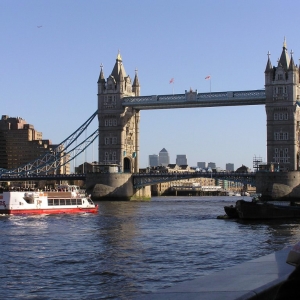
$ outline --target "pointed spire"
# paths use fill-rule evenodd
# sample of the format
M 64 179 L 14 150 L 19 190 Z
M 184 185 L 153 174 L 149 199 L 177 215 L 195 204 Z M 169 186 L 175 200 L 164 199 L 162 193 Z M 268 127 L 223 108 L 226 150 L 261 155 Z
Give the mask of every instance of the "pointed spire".
M 111 76 L 113 76 L 116 81 L 119 81 L 120 79 L 120 72 L 122 68 L 122 78 L 127 77 L 126 72 L 123 65 L 122 60 L 122 58 L 119 50 L 116 60 L 116 62 L 112 71 Z
M 118 50 L 118 54 L 116 60 L 121 61 L 122 61 L 122 56 L 121 58 L 120 50 Z
M 139 70 L 135 69 L 135 76 L 133 84 L 133 87 L 139 87 L 140 86 L 138 76 L 138 71 Z
M 288 55 L 287 48 L 286 39 L 284 36 L 284 40 L 282 53 L 278 63 L 278 67 L 279 66 L 281 65 L 286 71 L 289 67 L 290 63 L 290 59 Z
M 283 48 L 287 49 L 286 37 L 284 37 L 284 39 Z
M 293 56 L 293 52 L 292 49 L 290 54 L 291 54 L 290 64 L 289 65 L 289 70 L 295 70 L 296 68 L 296 67 L 294 63 Z
M 122 63 L 120 63 L 120 67 L 121 65 L 119 73 L 119 78 L 118 78 L 120 82 L 123 81 L 124 81 L 124 77 L 123 72 Z
M 266 67 L 265 72 L 269 72 L 272 71 L 273 67 L 271 63 L 270 58 L 271 53 L 268 51 L 267 56 L 268 54 L 268 59 Z
M 100 72 L 99 78 L 97 83 L 104 82 L 105 82 L 104 74 L 103 70 L 103 66 L 101 62 L 100 69 L 101 69 Z

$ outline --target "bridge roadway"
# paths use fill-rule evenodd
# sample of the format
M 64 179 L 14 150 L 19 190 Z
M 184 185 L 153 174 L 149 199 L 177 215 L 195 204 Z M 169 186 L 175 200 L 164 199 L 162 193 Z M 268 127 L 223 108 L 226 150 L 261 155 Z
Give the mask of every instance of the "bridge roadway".
M 124 97 L 122 100 L 122 106 L 127 107 L 132 107 L 139 110 L 156 109 L 185 108 L 200 107 L 232 106 L 253 105 L 261 105 L 266 103 L 266 99 L 265 90 L 234 91 L 205 93 L 197 93 L 197 89 L 196 91 L 187 91 L 183 94 L 143 96 L 133 97 Z
M 255 173 L 238 173 L 216 172 L 193 172 L 173 173 L 145 173 L 133 174 L 133 184 L 135 188 L 140 188 L 144 186 L 160 183 L 180 180 L 187 179 L 204 177 L 207 178 L 214 178 L 244 183 L 244 184 L 248 184 L 255 185 Z M 39 175 L 35 174 L 27 175 L 7 174 L 3 174 L 0 177 L 0 182 L 17 181 L 27 181 L 50 180 L 86 180 L 86 173 L 81 174 L 41 174 Z

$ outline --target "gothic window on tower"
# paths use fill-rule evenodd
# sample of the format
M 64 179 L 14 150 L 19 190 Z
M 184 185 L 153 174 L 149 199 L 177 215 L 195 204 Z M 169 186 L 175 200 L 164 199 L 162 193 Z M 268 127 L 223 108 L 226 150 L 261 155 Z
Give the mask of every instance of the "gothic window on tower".
M 105 145 L 108 145 L 109 143 L 109 137 L 105 137 Z
M 288 149 L 289 148 L 281 149 L 275 148 L 274 162 L 279 163 L 287 163 L 289 162 Z
M 105 119 L 105 125 L 106 127 L 111 126 L 117 126 L 117 119 L 115 118 L 111 118 L 109 119 Z
M 274 140 L 288 140 L 288 132 L 284 132 L 280 131 L 281 132 L 274 132 Z
M 282 95 L 283 93 L 283 87 L 278 87 L 278 94 Z
M 286 112 L 284 113 L 274 113 L 274 120 L 282 120 L 280 121 L 284 120 L 288 120 L 288 113 Z
M 278 80 L 283 80 L 283 74 L 278 74 Z
M 109 153 L 107 152 L 105 152 L 105 161 L 108 161 L 109 159 Z

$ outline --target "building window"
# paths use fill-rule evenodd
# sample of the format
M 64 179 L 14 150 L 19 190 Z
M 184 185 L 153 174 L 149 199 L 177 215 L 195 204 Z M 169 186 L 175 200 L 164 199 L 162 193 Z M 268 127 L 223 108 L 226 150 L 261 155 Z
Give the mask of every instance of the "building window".
M 110 144 L 109 141 L 110 140 L 109 137 L 105 137 L 105 145 L 109 145 Z
M 278 94 L 283 94 L 283 87 L 278 87 Z
M 274 140 L 288 140 L 288 132 L 284 132 L 280 131 L 281 132 L 274 132 Z
M 113 137 L 112 140 L 112 144 L 117 144 L 117 137 Z
M 278 74 L 278 80 L 283 80 L 283 74 Z
M 285 148 L 283 152 L 283 149 L 281 149 L 275 148 L 274 162 L 275 161 L 277 163 L 287 163 L 289 162 L 288 149 L 289 148 Z
M 278 113 L 274 113 L 274 120 L 278 120 Z
M 109 119 L 105 119 L 105 126 L 117 126 L 117 119 L 116 118 L 113 118 Z

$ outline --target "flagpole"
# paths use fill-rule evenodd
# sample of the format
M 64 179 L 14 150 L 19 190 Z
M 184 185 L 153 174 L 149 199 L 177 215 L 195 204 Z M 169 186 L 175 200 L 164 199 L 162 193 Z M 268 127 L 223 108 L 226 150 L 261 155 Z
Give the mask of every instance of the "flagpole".
M 170 78 L 172 79 L 168 82 L 171 84 L 172 84 L 172 92 L 174 96 L 174 78 Z
M 210 94 L 211 92 L 211 75 L 209 75 L 205 77 L 205 80 L 209 80 L 210 82 Z

